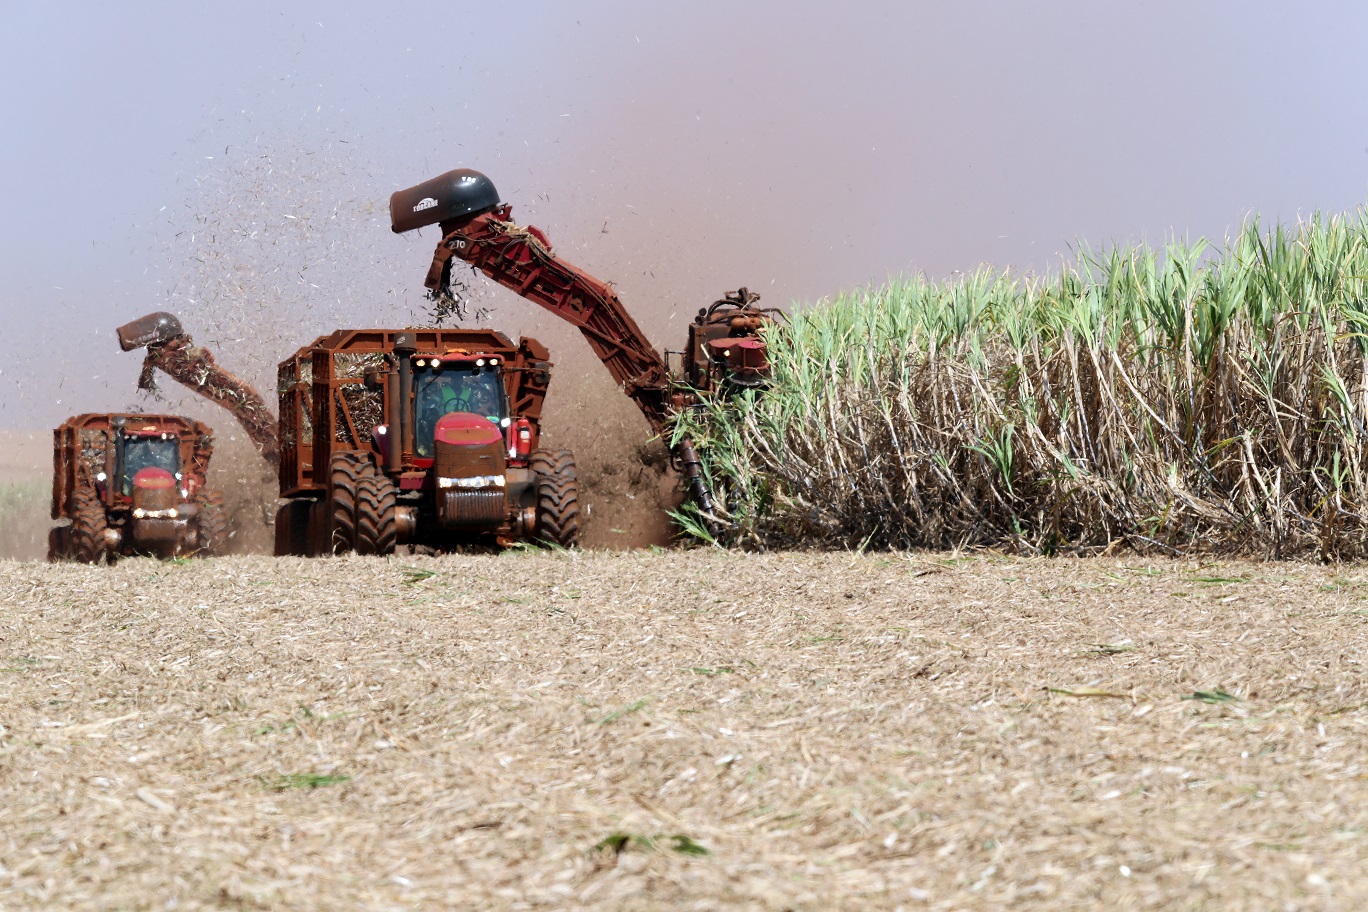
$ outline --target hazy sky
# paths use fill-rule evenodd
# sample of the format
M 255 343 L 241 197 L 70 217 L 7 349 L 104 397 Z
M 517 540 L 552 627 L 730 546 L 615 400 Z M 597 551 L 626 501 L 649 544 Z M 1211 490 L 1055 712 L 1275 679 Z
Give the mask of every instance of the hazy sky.
M 519 220 L 541 225 L 566 258 L 616 286 L 656 342 L 675 345 L 695 308 L 744 283 L 775 304 L 812 300 L 905 271 L 940 277 L 981 264 L 1044 270 L 1079 237 L 1094 245 L 1180 235 L 1221 237 L 1251 211 L 1270 219 L 1354 208 L 1364 201 L 1368 148 L 1368 82 L 1363 75 L 1368 7 L 1360 3 L 1211 2 L 697 3 L 306 3 L 160 4 L 7 3 L 0 41 L 0 173 L 6 205 L 0 227 L 0 427 L 49 427 L 74 412 L 130 405 L 140 359 L 118 352 L 112 327 L 152 309 L 172 309 L 231 366 L 266 384 L 277 359 L 338 325 L 409 324 L 421 309 L 421 284 L 436 230 L 399 239 L 388 232 L 388 193 L 458 166 L 487 172 Z M 483 294 L 493 323 L 514 333 L 540 324 L 527 305 L 498 289 Z

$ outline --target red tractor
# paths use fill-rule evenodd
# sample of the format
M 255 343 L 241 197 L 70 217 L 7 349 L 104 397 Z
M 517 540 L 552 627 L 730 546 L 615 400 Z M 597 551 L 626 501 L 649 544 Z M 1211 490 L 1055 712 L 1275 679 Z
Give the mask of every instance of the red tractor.
M 443 548 L 465 543 L 486 543 L 506 547 L 520 541 L 539 541 L 570 547 L 579 539 L 579 495 L 574 456 L 566 449 L 539 449 L 540 419 L 551 367 L 545 347 L 528 337 L 516 343 L 491 330 L 425 329 L 339 330 L 301 349 L 278 366 L 280 496 L 289 500 L 276 515 L 276 554 L 304 555 L 336 553 L 391 554 L 398 544 Z
M 52 518 L 63 522 L 49 532 L 49 560 L 73 559 L 88 563 L 115 560 L 118 556 L 139 554 L 166 557 L 189 554 L 210 555 L 221 553 L 228 535 L 222 493 L 206 489 L 206 473 L 212 450 L 212 431 L 200 422 L 173 415 L 113 414 L 84 414 L 71 418 L 54 431 L 54 472 Z

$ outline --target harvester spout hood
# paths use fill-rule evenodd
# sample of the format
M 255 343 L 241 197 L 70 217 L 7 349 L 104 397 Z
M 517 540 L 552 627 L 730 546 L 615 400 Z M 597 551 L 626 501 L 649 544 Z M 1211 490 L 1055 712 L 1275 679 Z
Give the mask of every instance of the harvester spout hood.
M 490 179 L 480 172 L 469 169 L 457 169 L 410 188 L 393 193 L 390 200 L 390 210 L 393 233 L 402 233 L 429 225 L 471 217 L 499 206 L 500 201 L 498 192 Z
M 155 312 L 121 326 L 117 330 L 119 341 L 123 351 L 130 351 L 138 348 L 160 344 L 184 334 L 182 325 L 177 317 L 167 312 Z

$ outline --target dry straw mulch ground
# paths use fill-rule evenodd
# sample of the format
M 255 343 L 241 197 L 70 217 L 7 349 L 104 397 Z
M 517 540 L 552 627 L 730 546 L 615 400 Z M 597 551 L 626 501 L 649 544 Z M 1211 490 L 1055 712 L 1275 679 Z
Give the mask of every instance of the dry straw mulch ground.
M 1368 908 L 1368 572 L 1358 567 L 838 555 L 691 552 L 316 560 L 233 558 L 175 565 L 132 560 L 111 568 L 0 564 L 0 908 L 190 908 L 1037 908 Z

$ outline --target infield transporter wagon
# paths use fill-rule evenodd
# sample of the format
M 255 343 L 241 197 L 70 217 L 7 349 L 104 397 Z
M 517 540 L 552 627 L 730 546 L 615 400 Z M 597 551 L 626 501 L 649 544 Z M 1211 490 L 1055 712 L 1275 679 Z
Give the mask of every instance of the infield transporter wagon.
M 174 415 L 150 414 L 83 414 L 69 419 L 54 431 L 53 519 L 70 522 L 53 528 L 49 535 L 49 560 L 74 559 L 92 564 L 133 553 L 167 557 L 183 554 L 220 554 L 228 536 L 221 492 L 208 490 L 206 474 L 212 450 L 212 431 L 200 422 Z
M 314 554 L 354 550 L 363 554 L 390 554 L 400 542 L 440 547 L 469 542 L 488 542 L 503 546 L 534 539 L 568 547 L 578 543 L 580 528 L 579 490 L 574 456 L 567 448 L 539 449 L 541 411 L 551 370 L 546 348 L 532 338 L 513 341 L 493 330 L 433 329 L 340 330 L 301 349 L 279 366 L 280 494 L 288 499 L 276 519 L 277 554 Z

